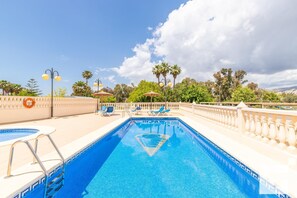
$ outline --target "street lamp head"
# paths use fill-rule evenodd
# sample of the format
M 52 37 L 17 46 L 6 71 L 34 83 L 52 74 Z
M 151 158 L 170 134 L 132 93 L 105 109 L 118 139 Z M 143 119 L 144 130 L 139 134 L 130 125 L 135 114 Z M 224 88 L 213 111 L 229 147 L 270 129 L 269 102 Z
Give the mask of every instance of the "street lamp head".
M 94 87 L 98 87 L 102 88 L 103 86 L 103 84 L 101 83 L 98 84 L 96 81 L 93 85 Z
M 170 82 L 166 85 L 171 88 L 172 88 L 172 83 Z
M 58 75 L 53 78 L 57 81 L 61 81 L 62 79 L 62 77 Z
M 43 74 L 42 77 L 43 80 L 48 80 L 49 79 L 49 75 L 47 74 Z
M 164 85 L 165 84 L 161 82 L 160 84 L 159 82 L 159 86 L 162 88 Z

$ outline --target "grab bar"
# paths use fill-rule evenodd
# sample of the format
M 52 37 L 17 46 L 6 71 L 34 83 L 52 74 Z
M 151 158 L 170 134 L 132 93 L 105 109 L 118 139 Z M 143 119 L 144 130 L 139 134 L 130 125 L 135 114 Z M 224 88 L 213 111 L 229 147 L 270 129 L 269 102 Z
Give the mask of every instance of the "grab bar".
M 15 145 L 17 145 L 19 143 L 25 143 L 31 152 L 34 157 L 37 161 L 43 172 L 47 179 L 47 173 L 46 169 L 40 159 L 36 154 L 34 151 L 34 150 L 28 141 L 19 140 L 15 142 L 11 145 L 10 152 L 8 165 L 7 174 L 8 177 L 11 176 L 11 170 L 13 159 L 14 149 Z

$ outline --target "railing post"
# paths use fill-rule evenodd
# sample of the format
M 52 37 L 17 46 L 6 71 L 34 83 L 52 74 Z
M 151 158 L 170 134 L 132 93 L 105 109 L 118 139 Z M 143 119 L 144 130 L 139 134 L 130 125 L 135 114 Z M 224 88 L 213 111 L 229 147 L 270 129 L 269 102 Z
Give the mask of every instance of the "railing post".
M 244 133 L 245 127 L 244 116 L 242 110 L 243 108 L 247 108 L 247 106 L 242 102 L 241 102 L 237 105 L 236 109 L 237 107 L 238 122 L 238 129 L 240 133 Z

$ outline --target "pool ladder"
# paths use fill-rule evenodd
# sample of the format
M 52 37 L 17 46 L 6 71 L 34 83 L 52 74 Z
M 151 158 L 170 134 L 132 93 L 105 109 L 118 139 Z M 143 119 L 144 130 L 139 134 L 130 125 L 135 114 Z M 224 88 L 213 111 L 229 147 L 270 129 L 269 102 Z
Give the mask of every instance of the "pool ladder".
M 58 148 L 49 134 L 39 134 L 35 139 L 35 146 L 34 150 L 30 143 L 26 140 L 19 140 L 15 142 L 11 145 L 9 159 L 7 173 L 7 177 L 11 176 L 11 170 L 13 158 L 15 144 L 16 145 L 20 143 L 25 143 L 31 152 L 33 156 L 33 163 L 38 163 L 42 170 L 45 176 L 45 183 L 44 198 L 51 198 L 63 187 L 64 183 L 65 163 L 64 157 L 62 155 Z M 57 170 L 58 171 L 52 174 L 53 175 L 48 175 L 48 174 L 45 167 L 37 154 L 38 144 L 38 138 L 42 137 L 44 136 L 48 137 L 48 138 L 53 146 L 60 157 L 62 162 L 62 167 Z

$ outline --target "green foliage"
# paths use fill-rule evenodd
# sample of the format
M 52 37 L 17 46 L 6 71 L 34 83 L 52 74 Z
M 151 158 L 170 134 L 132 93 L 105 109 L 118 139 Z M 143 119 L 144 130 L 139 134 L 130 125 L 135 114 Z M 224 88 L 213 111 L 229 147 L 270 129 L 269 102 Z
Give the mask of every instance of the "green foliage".
M 152 70 L 152 72 L 156 77 L 158 80 L 158 85 L 160 82 L 161 69 L 161 65 L 155 65 Z
M 41 90 L 40 90 L 36 80 L 35 79 L 31 79 L 27 82 L 26 87 L 28 95 L 29 96 L 38 96 L 42 94 Z M 26 92 L 25 90 L 24 93 Z
M 242 102 L 240 101 L 247 102 L 255 102 L 256 100 L 256 96 L 254 92 L 254 91 L 247 87 L 239 87 L 232 93 L 232 97 L 231 100 L 235 102 Z
M 29 92 L 28 89 L 22 89 L 18 94 L 18 96 L 34 96 L 36 95 L 31 95 L 33 94 Z
M 181 68 L 177 65 L 174 65 L 170 67 L 170 73 L 173 77 L 173 88 L 175 86 L 175 82 L 177 77 L 181 72 Z
M 2 91 L 2 95 L 18 95 L 21 91 L 23 89 L 21 85 L 12 83 L 8 81 L 4 80 L 1 80 L 0 83 L 0 88 Z
M 235 71 L 234 76 L 233 74 L 232 76 L 233 72 L 231 68 L 222 68 L 221 70 L 217 72 L 213 75 L 215 79 L 214 89 L 213 91 L 218 101 L 223 101 L 230 100 L 233 91 L 235 90 L 243 84 L 247 82 L 247 80 L 244 80 L 244 76 L 246 75 L 246 72 L 242 70 Z
M 291 103 L 295 103 L 293 102 L 297 103 L 297 94 L 291 93 L 283 93 L 282 96 L 282 102 Z
M 85 80 L 86 78 L 86 83 L 88 86 L 88 79 L 92 78 L 93 75 L 91 71 L 86 70 L 86 71 L 83 72 L 82 75 Z
M 158 84 L 154 82 L 150 82 L 143 80 L 138 84 L 138 85 L 130 94 L 128 100 L 130 102 L 150 102 L 150 97 L 145 96 L 142 94 L 148 93 L 146 92 L 152 91 L 162 94 L 161 89 Z M 153 97 L 153 101 L 162 101 L 163 96 L 159 97 Z
M 125 84 L 117 84 L 114 89 L 114 95 L 117 103 L 118 102 L 125 102 L 127 98 L 129 98 L 130 93 L 134 90 L 133 89 L 132 87 Z
M 280 102 L 281 100 L 280 96 L 276 93 L 272 91 L 263 90 L 262 93 L 262 101 L 265 102 Z
M 91 86 L 88 86 L 85 82 L 81 81 L 78 81 L 74 83 L 72 87 L 73 91 L 72 95 L 75 96 L 84 96 L 88 97 L 92 96 L 92 91 L 90 87 Z
M 54 91 L 54 96 L 59 97 L 65 97 L 67 92 L 66 88 L 59 88 Z
M 213 98 L 207 87 L 201 84 L 196 82 L 194 79 L 186 78 L 180 83 L 176 84 L 174 91 L 173 89 L 173 94 L 175 94 L 177 96 L 174 101 L 191 102 L 195 101 L 196 103 L 203 102 L 209 102 L 213 101 Z

